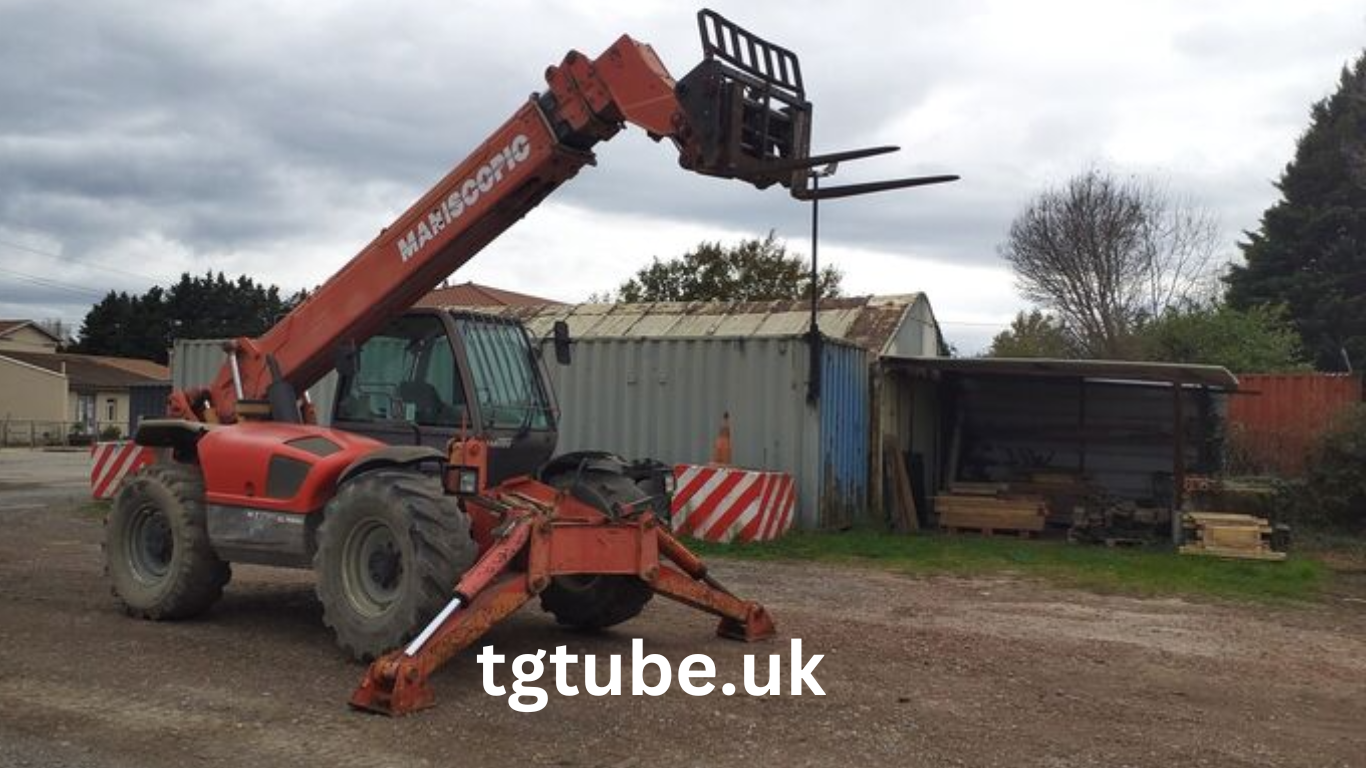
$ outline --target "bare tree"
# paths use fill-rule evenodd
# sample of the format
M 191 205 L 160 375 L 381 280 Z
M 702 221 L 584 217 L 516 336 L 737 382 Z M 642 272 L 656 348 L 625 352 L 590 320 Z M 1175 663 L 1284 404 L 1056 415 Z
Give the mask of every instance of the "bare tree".
M 1000 255 L 1011 265 L 1023 296 L 1054 314 L 1086 356 L 1121 358 L 1130 352 L 1133 330 L 1145 320 L 1159 316 L 1169 308 L 1207 299 L 1216 287 L 1214 267 L 1219 228 L 1211 213 L 1153 183 L 1135 179 L 1119 179 L 1107 172 L 1094 169 L 1070 179 L 1061 189 L 1048 189 L 1030 202 L 1012 223 L 1007 240 L 999 248 Z

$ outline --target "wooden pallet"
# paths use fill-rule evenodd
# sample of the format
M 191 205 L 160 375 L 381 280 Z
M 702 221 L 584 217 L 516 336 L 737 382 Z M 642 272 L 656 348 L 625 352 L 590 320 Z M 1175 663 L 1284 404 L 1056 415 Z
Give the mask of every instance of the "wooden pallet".
M 1275 551 L 1271 548 L 1270 539 L 1273 529 L 1266 519 L 1247 515 L 1213 512 L 1190 512 L 1183 515 L 1182 520 L 1189 543 L 1179 548 L 1182 554 L 1256 560 L 1277 561 L 1286 559 L 1285 553 Z
M 1038 532 L 1044 530 L 1047 514 L 1047 503 L 1036 497 L 1005 498 L 964 494 L 948 494 L 935 497 L 935 509 L 940 527 L 946 529 L 972 530 L 982 532 Z
M 1006 493 L 1011 489 L 1007 483 L 956 481 L 950 485 L 951 496 L 979 496 L 994 497 Z
M 1195 544 L 1197 545 L 1184 545 L 1179 548 L 1180 554 L 1207 556 L 1225 558 L 1270 561 L 1284 561 L 1287 557 L 1287 553 L 1266 549 L 1257 549 L 1218 547 Z
M 1033 530 L 985 528 L 966 526 L 951 526 L 940 524 L 940 531 L 949 535 L 954 535 L 968 533 L 989 537 L 1000 535 L 1008 535 L 1026 539 L 1032 538 L 1037 532 Z

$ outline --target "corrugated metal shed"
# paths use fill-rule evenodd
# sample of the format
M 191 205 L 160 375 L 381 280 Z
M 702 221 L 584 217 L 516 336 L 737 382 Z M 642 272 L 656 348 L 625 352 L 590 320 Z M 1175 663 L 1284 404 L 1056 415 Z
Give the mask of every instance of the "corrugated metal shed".
M 1241 382 L 1223 367 L 1105 360 L 939 359 L 884 358 L 882 364 L 921 383 L 935 385 L 942 405 L 935 426 L 944 437 L 941 466 L 928 481 L 938 490 L 958 481 L 1020 482 L 1037 473 L 1056 473 L 1085 479 L 1114 496 L 1152 505 L 1179 505 L 1186 472 L 1211 473 L 1218 469 L 1223 455 L 1219 425 L 1227 411 L 1228 392 L 1237 390 Z M 1050 519 L 1061 524 L 1070 521 L 1069 509 L 1055 509 Z
M 794 337 L 589 338 L 577 338 L 571 366 L 548 365 L 561 408 L 559 452 L 604 448 L 630 457 L 653 457 L 669 463 L 703 463 L 708 460 L 724 414 L 730 413 L 734 462 L 740 466 L 790 472 L 798 483 L 798 526 L 809 528 L 843 525 L 865 512 L 867 497 L 868 364 L 865 350 L 834 339 L 823 344 L 823 396 L 817 406 L 807 404 L 808 344 Z
M 824 335 L 843 343 L 826 346 L 822 369 L 822 397 L 816 409 L 806 405 L 806 333 L 810 320 L 810 305 L 804 301 L 593 304 L 506 308 L 493 311 L 522 320 L 534 337 L 547 338 L 555 321 L 567 321 L 578 351 L 606 341 L 700 341 L 682 355 L 695 357 L 694 386 L 670 399 L 643 399 L 651 404 L 648 413 L 631 413 L 632 430 L 654 430 L 658 436 L 643 440 L 614 422 L 602 423 L 604 407 L 636 408 L 644 396 L 637 390 L 617 391 L 598 405 L 577 401 L 577 394 L 593 380 L 610 381 L 612 374 L 596 362 L 559 385 L 565 415 L 560 450 L 597 447 L 672 460 L 699 461 L 707 456 L 725 405 L 706 393 L 708 385 L 740 393 L 741 402 L 765 408 L 788 408 L 786 420 L 762 419 L 754 426 L 767 436 L 768 447 L 753 445 L 735 454 L 737 462 L 794 472 L 800 482 L 802 527 L 832 527 L 878 515 L 881 502 L 882 431 L 891 432 L 903 448 L 928 454 L 934 432 L 917 422 L 925 440 L 915 442 L 893 415 L 899 392 L 875 363 L 880 356 L 938 357 L 943 343 L 928 297 L 917 294 L 821 300 L 817 319 Z M 799 367 L 779 374 L 778 357 L 743 361 L 727 348 L 709 346 L 729 341 L 753 346 L 778 339 L 782 348 L 794 350 L 781 363 L 791 367 L 794 355 L 802 359 Z M 783 387 L 774 390 L 771 378 L 783 375 Z M 754 392 L 742 392 L 744 380 L 754 383 Z M 689 441 L 691 453 L 683 453 L 678 440 Z

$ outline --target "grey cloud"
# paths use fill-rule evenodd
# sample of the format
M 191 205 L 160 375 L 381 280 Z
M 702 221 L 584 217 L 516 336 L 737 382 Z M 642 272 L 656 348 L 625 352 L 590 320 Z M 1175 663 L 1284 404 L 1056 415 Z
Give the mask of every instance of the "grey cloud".
M 203 268 L 202 255 L 252 249 L 352 225 L 354 216 L 401 210 L 543 85 L 542 71 L 571 47 L 595 55 L 624 30 L 653 44 L 678 77 L 698 56 L 690 10 L 547 6 L 520 0 L 450 4 L 413 0 L 376 12 L 248 3 L 84 3 L 56 0 L 0 4 L 0 210 L 0 229 L 60 243 L 71 281 L 105 284 L 110 276 L 70 265 L 99 260 L 109 243 L 157 234 L 191 254 L 184 268 Z M 996 265 L 995 248 L 1017 207 L 1036 189 L 1098 160 L 1117 119 L 1113 106 L 1140 90 L 1162 87 L 1130 60 L 1098 64 L 1057 49 L 1003 46 L 991 21 L 1012 6 L 888 2 L 837 8 L 825 3 L 725 4 L 721 11 L 800 52 L 816 112 L 816 146 L 821 151 L 896 140 L 906 146 L 902 155 L 841 167 L 839 183 L 900 175 L 959 172 L 960 183 L 828 205 L 822 231 L 832 242 L 960 264 Z M 740 185 L 680 174 L 670 149 L 627 135 L 600 149 L 601 167 L 587 169 L 555 198 L 584 209 L 682 220 L 757 234 L 774 229 L 804 250 L 809 209 L 773 189 L 761 194 Z M 1134 55 L 1190 59 L 1189 88 L 1220 88 L 1220 78 L 1245 76 L 1230 68 L 1258 64 L 1285 15 L 1272 3 L 1225 27 L 1202 20 L 1179 24 L 1172 43 L 1154 39 Z M 1332 87 L 1314 69 L 1355 47 L 1341 20 L 1361 13 L 1295 19 L 1296 38 L 1322 34 L 1319 47 L 1289 42 L 1273 50 L 1297 76 L 1268 84 L 1265 102 L 1248 106 L 1254 120 L 1292 126 L 1303 121 L 1308 100 Z M 1174 173 L 1230 219 L 1230 230 L 1254 226 L 1248 215 L 1273 197 L 1264 184 L 1279 171 L 1280 158 L 1266 168 Z M 949 94 L 968 104 L 974 131 L 895 135 L 899 121 Z M 0 307 L 58 305 L 60 297 L 38 294 L 0 274 Z M 1068 14 L 1040 8 L 1037 26 L 1003 31 L 1028 39 Z M 1153 9 L 1152 13 L 1180 20 L 1184 5 Z M 0 263 L 13 263 L 0 245 Z

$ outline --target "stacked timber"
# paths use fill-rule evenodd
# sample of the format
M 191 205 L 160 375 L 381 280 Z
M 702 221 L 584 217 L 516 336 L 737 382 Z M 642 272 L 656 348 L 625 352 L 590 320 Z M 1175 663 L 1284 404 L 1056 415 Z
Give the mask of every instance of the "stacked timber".
M 1273 528 L 1267 519 L 1248 515 L 1212 512 L 1188 512 L 1181 517 L 1188 543 L 1180 547 L 1181 554 L 1213 556 L 1227 558 L 1283 561 L 1287 554 L 1273 550 L 1271 543 Z
M 1026 537 L 1043 530 L 1047 519 L 1048 506 L 1045 500 L 1036 496 L 1010 495 L 988 483 L 954 484 L 951 493 L 935 496 L 935 508 L 941 529 L 949 532 L 976 531 L 989 535 L 999 532 L 1007 532 Z
M 1077 509 L 1092 506 L 1093 497 L 1100 491 L 1083 474 L 1076 472 L 1054 471 L 1032 471 L 1026 477 L 1010 481 L 1010 492 L 1039 496 L 1047 500 L 1049 507 L 1050 523 L 1069 526 Z

